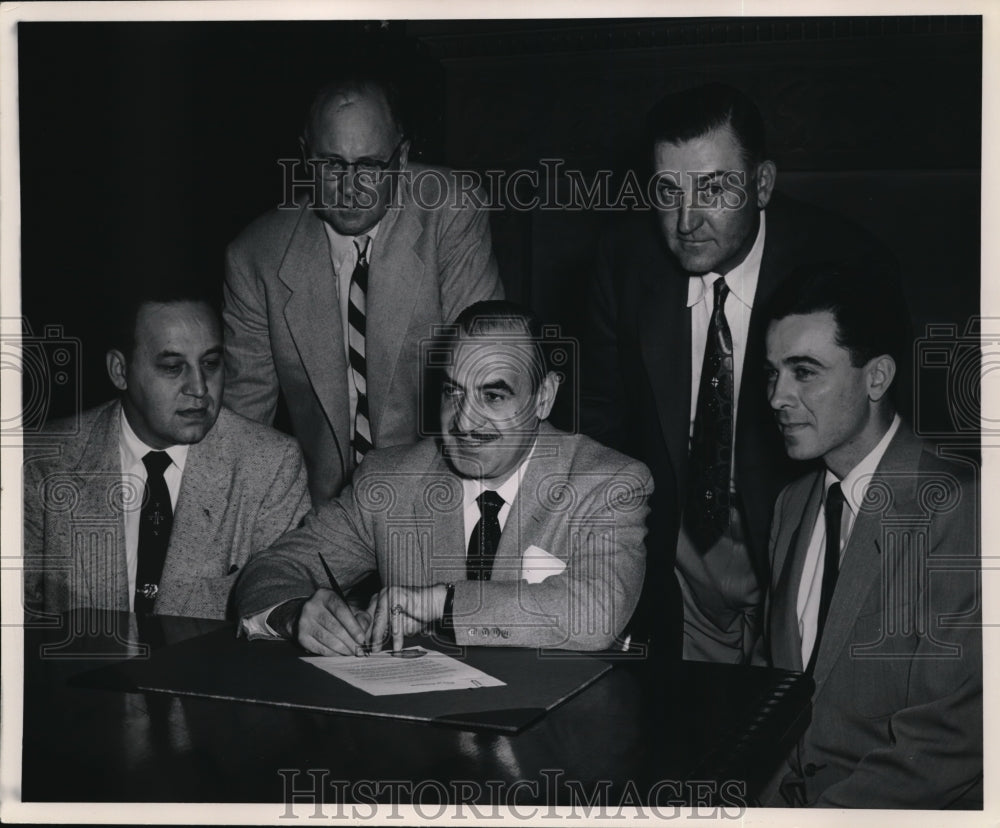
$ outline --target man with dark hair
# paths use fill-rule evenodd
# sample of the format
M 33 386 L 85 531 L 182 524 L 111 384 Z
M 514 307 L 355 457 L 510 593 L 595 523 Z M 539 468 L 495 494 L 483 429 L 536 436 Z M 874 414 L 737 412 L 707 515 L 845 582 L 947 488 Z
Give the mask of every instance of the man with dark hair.
M 226 616 L 231 587 L 248 559 L 298 523 L 309 507 L 305 469 L 296 441 L 221 407 L 223 380 L 222 338 L 217 311 L 198 295 L 170 291 L 142 296 L 128 304 L 106 360 L 108 373 L 121 398 L 82 413 L 76 432 L 57 422 L 38 440 L 43 449 L 27 460 L 24 468 L 25 600 L 30 619 L 78 607 L 215 618 Z
M 557 392 L 557 377 L 545 367 L 536 324 L 525 310 L 509 302 L 488 301 L 467 308 L 427 359 L 443 369 L 440 439 L 370 452 L 344 493 L 313 511 L 302 525 L 249 564 L 237 587 L 236 600 L 244 629 L 252 636 L 284 636 L 321 655 L 356 654 L 369 644 L 379 650 L 391 625 L 395 650 L 403 638 L 432 624 L 461 645 L 538 646 L 591 650 L 609 647 L 630 618 L 639 595 L 644 569 L 643 527 L 651 481 L 646 467 L 585 437 L 566 435 L 545 423 Z M 363 611 L 345 604 L 341 593 L 377 570 L 384 585 Z
M 369 449 L 418 440 L 419 346 L 434 326 L 450 319 L 471 302 L 503 296 L 491 243 L 487 214 L 472 203 L 471 194 L 460 191 L 453 172 L 409 162 L 409 147 L 392 87 L 372 77 L 360 76 L 323 87 L 311 106 L 300 143 L 316 184 L 311 201 L 292 209 L 276 209 L 257 219 L 228 247 L 224 305 L 227 404 L 241 414 L 269 424 L 274 420 L 280 391 L 286 402 L 293 432 L 303 447 L 314 504 L 338 493 Z
M 765 639 L 757 655 L 778 668 L 811 672 L 816 684 L 810 725 L 763 797 L 766 805 L 938 808 L 982 806 L 982 662 L 977 530 L 979 505 L 975 468 L 944 461 L 901 420 L 890 397 L 899 354 L 906 351 L 903 326 L 893 319 L 899 297 L 875 286 L 866 269 L 827 264 L 797 271 L 776 297 L 768 315 L 766 358 L 768 397 L 790 458 L 821 461 L 822 467 L 789 484 L 777 498 L 770 544 L 771 576 L 767 602 Z
M 767 579 L 767 536 L 774 499 L 793 471 L 770 420 L 760 368 L 763 361 L 763 322 L 759 309 L 796 264 L 864 254 L 893 270 L 889 258 L 865 232 L 839 218 L 776 194 L 777 166 L 768 158 L 761 115 L 750 98 L 728 86 L 712 84 L 668 95 L 651 110 L 646 126 L 654 163 L 657 202 L 651 216 L 633 215 L 603 238 L 591 298 L 591 340 L 585 352 L 583 428 L 587 433 L 648 464 L 656 481 L 648 537 L 648 574 L 634 631 L 647 633 L 658 651 L 691 659 L 725 662 L 746 662 L 759 633 L 761 604 Z

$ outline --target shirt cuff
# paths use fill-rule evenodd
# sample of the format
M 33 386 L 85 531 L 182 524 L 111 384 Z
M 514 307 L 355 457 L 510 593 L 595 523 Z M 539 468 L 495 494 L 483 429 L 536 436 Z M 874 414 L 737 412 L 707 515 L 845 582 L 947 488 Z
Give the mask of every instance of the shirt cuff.
M 272 611 L 285 602 L 280 602 L 255 614 L 243 617 L 240 621 L 238 636 L 245 635 L 249 640 L 270 639 L 281 639 L 280 635 L 267 624 L 267 619 Z

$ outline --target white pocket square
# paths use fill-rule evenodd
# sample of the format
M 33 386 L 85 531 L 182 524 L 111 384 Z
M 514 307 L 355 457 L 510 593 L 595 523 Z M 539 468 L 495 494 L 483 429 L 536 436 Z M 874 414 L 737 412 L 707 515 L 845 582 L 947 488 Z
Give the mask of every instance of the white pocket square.
M 559 574 L 565 570 L 566 565 L 564 561 L 535 545 L 531 545 L 522 553 L 522 563 L 521 578 L 529 583 L 540 583 L 550 576 Z

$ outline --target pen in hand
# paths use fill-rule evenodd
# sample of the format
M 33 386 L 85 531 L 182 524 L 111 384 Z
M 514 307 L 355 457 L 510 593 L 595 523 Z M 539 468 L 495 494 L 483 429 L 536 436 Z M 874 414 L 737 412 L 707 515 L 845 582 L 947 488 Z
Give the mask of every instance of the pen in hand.
M 347 599 L 328 564 L 321 553 L 317 553 L 322 566 L 327 576 L 330 588 L 345 605 L 347 605 Z M 357 655 L 369 655 L 371 652 L 371 646 L 369 642 L 358 647 Z

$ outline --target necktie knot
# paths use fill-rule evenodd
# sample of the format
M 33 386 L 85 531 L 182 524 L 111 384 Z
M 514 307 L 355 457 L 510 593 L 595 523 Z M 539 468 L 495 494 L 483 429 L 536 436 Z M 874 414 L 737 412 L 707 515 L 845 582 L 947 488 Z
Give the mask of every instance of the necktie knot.
M 839 519 L 842 512 L 845 500 L 841 484 L 838 482 L 830 485 L 827 491 L 825 507 L 830 516 Z
M 720 277 L 713 283 L 714 299 L 714 310 L 723 310 L 726 299 L 730 293 L 730 289 L 724 277 Z
M 162 477 L 165 471 L 170 465 L 172 461 L 169 455 L 164 451 L 149 451 L 142 459 L 148 475 Z
M 495 491 L 490 490 L 486 490 L 476 498 L 481 513 L 484 517 L 491 516 L 497 516 L 505 503 L 504 499 Z
M 363 266 L 367 266 L 367 253 L 371 239 L 366 234 L 365 236 L 355 237 L 354 243 L 358 253 L 358 265 Z

